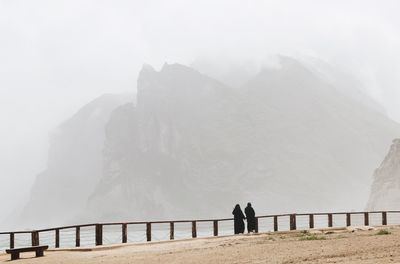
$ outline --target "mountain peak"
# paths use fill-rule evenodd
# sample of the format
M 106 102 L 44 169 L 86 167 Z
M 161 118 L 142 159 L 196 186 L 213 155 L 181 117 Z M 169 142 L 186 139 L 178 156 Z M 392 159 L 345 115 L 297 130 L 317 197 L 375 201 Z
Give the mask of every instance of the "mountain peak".
M 196 70 L 190 67 L 186 66 L 182 64 L 176 63 L 171 64 L 165 63 L 162 68 L 160 72 L 160 73 L 165 74 L 191 74 L 200 75 L 200 73 Z
M 145 63 L 146 64 L 143 64 L 141 71 L 155 72 L 155 70 L 153 66 L 149 64 Z

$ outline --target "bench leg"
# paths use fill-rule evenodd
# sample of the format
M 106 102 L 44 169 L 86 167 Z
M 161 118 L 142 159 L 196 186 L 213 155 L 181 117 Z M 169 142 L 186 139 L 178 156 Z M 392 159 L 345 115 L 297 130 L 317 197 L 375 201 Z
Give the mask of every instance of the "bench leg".
M 11 260 L 17 260 L 21 257 L 20 256 L 19 252 L 14 252 L 12 253 L 11 254 Z
M 44 255 L 43 250 L 37 250 L 36 253 L 36 257 L 43 257 Z

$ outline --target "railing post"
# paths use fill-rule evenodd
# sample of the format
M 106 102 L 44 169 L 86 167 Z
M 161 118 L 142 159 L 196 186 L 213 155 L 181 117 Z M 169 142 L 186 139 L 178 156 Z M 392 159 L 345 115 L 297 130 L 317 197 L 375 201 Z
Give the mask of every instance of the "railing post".
M 314 228 L 314 216 L 315 215 L 311 214 L 309 216 L 309 228 L 312 229 Z
M 148 242 L 152 241 L 151 240 L 151 223 L 149 222 L 150 223 L 146 223 L 146 237 Z
M 387 212 L 382 212 L 382 225 L 387 225 Z
M 215 220 L 213 222 L 213 234 L 214 236 L 218 236 L 218 222 L 219 221 Z
M 80 228 L 78 225 L 75 230 L 75 245 L 76 247 L 80 247 Z
M 59 229 L 55 229 L 55 247 L 58 248 L 60 247 L 60 231 Z
M 10 249 L 13 249 L 15 246 L 15 234 L 14 233 L 10 233 Z
M 196 238 L 197 236 L 197 230 L 196 221 L 192 221 L 192 238 Z
M 328 214 L 328 227 L 333 227 L 333 215 L 332 214 Z
M 351 215 L 352 214 L 348 213 L 346 215 L 346 224 L 348 227 L 351 226 Z
M 259 220 L 257 216 L 255 219 L 255 233 L 258 233 L 259 231 Z
M 103 244 L 103 225 L 101 224 L 96 224 L 95 231 L 95 238 L 96 246 L 99 246 Z
M 174 240 L 174 222 L 170 222 L 170 240 Z
M 122 225 L 122 243 L 127 243 L 127 224 L 125 223 L 123 224 Z
M 290 230 L 296 230 L 297 226 L 296 228 L 296 214 L 291 214 L 290 217 Z
M 364 224 L 365 226 L 369 226 L 369 214 L 370 213 L 366 212 L 364 214 Z
M 32 246 L 38 246 L 39 244 L 39 233 L 36 231 L 32 231 L 31 234 L 31 242 Z
M 277 232 L 278 230 L 278 216 L 275 216 L 273 217 L 274 221 L 274 231 Z

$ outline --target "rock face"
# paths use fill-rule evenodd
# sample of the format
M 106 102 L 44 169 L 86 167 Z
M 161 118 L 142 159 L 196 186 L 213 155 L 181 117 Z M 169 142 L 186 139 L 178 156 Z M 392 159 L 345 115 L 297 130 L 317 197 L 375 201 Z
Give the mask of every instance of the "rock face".
M 128 218 L 160 218 L 180 216 L 192 217 L 203 214 L 210 208 L 210 199 L 219 197 L 220 201 L 214 204 L 215 207 L 230 204 L 237 198 L 241 176 L 237 171 L 241 165 L 235 162 L 245 162 L 245 131 L 249 127 L 241 123 L 246 122 L 246 116 L 239 111 L 242 101 L 232 89 L 187 67 L 180 65 L 165 65 L 162 71 L 158 73 L 148 66 L 144 67 L 138 79 L 137 107 L 126 105 L 115 110 L 106 129 L 107 139 L 105 147 L 105 169 L 103 178 L 90 200 L 88 211 L 97 218 L 110 220 Z M 230 177 L 220 177 L 228 173 Z M 211 210 L 210 214 L 216 212 Z
M 47 166 L 46 170 L 38 175 L 31 191 L 31 197 L 22 214 L 20 225 L 28 227 L 40 226 L 59 225 L 74 220 L 78 214 L 85 208 L 88 197 L 93 190 L 102 174 L 103 153 L 103 148 L 105 137 L 104 126 L 108 122 L 111 112 L 120 105 L 133 100 L 133 96 L 128 94 L 118 95 L 107 94 L 96 99 L 82 108 L 73 116 L 59 127 L 52 135 Z
M 32 190 L 31 199 L 22 214 L 27 226 L 32 227 L 37 223 L 47 226 L 75 222 L 123 221 L 192 218 L 228 217 L 236 203 L 252 202 L 258 214 L 273 213 L 362 209 L 369 194 L 371 173 L 384 155 L 391 140 L 400 134 L 400 126 L 388 118 L 374 102 L 356 89 L 357 83 L 326 68 L 306 66 L 298 61 L 282 57 L 280 67 L 265 68 L 250 77 L 248 70 L 239 78 L 244 84 L 233 88 L 186 66 L 177 64 L 165 65 L 159 72 L 145 64 L 138 78 L 138 89 L 135 102 L 128 96 L 103 96 L 83 108 L 59 128 L 53 137 L 49 155 L 48 168 L 38 176 Z M 375 182 L 382 182 L 377 176 Z
M 375 171 L 374 176 L 374 181 L 372 185 L 370 197 L 367 207 L 368 210 L 399 210 L 400 206 L 400 143 L 400 139 L 394 140 L 389 152 L 379 168 Z
M 400 127 L 366 101 L 355 100 L 345 89 L 354 89 L 344 81 L 325 79 L 294 59 L 282 58 L 280 68 L 264 69 L 239 89 L 233 89 L 190 68 L 178 64 L 166 65 L 158 72 L 146 65 L 141 72 L 138 81 L 137 106 L 124 105 L 114 111 L 106 127 L 105 162 L 102 178 L 89 200 L 85 215 L 89 220 L 158 219 L 229 216 L 233 205 L 251 200 L 259 213 L 360 209 L 364 206 L 370 184 L 370 174 L 385 152 L 386 145 L 400 132 Z

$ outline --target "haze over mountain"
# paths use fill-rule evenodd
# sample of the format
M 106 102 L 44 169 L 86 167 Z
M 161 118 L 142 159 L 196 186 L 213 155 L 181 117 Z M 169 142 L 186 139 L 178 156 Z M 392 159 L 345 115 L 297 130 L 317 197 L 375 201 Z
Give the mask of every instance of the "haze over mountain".
M 52 134 L 49 152 L 49 157 L 46 170 L 37 175 L 36 180 L 31 190 L 30 198 L 28 203 L 25 207 L 19 220 L 19 225 L 28 227 L 52 225 L 57 225 L 71 221 L 80 212 L 85 208 L 88 195 L 94 188 L 102 174 L 103 146 L 105 138 L 104 127 L 107 122 L 112 111 L 118 106 L 126 102 L 133 100 L 133 95 L 129 94 L 114 95 L 110 94 L 106 94 L 97 98 L 83 107 L 73 116 L 68 120 L 62 123 Z
M 320 1 L 311 0 L 295 1 L 258 0 L 254 1 L 203 0 L 199 1 L 168 1 L 152 0 L 148 1 L 42 0 L 34 1 L 0 1 L 0 147 L 0 173 L 1 177 L 0 200 L 4 201 L 0 218 L 0 229 L 7 230 L 10 226 L 3 222 L 6 217 L 13 223 L 18 213 L 29 198 L 29 191 L 39 171 L 45 171 L 47 166 L 49 143 L 48 137 L 61 121 L 73 116 L 77 109 L 102 94 L 116 94 L 136 91 L 137 77 L 144 63 L 150 63 L 158 72 L 165 62 L 187 65 L 235 90 L 241 89 L 261 71 L 265 62 L 272 68 L 280 68 L 279 62 L 269 60 L 270 55 L 281 54 L 297 58 L 316 76 L 340 90 L 339 85 L 345 88 L 345 96 L 358 101 L 366 93 L 379 103 L 378 107 L 367 105 L 399 122 L 400 118 L 400 49 L 400 30 L 399 1 L 358 0 Z M 309 61 L 310 57 L 329 63 L 332 67 L 323 65 L 318 61 Z M 336 74 L 339 70 L 347 75 Z
M 125 96 L 113 101 L 95 123 L 89 122 L 92 111 L 76 115 L 60 129 L 64 137 L 54 137 L 50 154 L 49 169 L 40 175 L 32 191 L 32 198 L 24 213 L 32 219 L 45 200 L 51 200 L 45 205 L 58 215 L 47 222 L 44 210 L 35 218 L 42 223 L 127 220 L 194 218 L 229 216 L 233 204 L 252 201 L 259 213 L 315 211 L 362 209 L 368 196 L 371 172 L 384 155 L 388 145 L 400 132 L 400 125 L 388 118 L 378 104 L 358 89 L 360 85 L 355 79 L 315 62 L 306 63 L 287 57 L 280 57 L 279 66 L 265 67 L 235 88 L 202 74 L 195 69 L 178 64 L 165 64 L 159 72 L 145 64 L 138 77 L 136 102 Z M 95 138 L 89 137 L 86 130 L 97 133 Z M 64 191 L 58 192 L 57 186 L 62 186 Z

